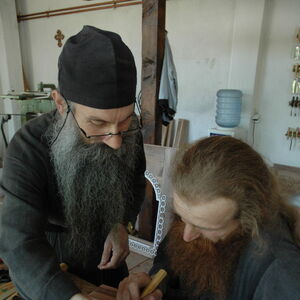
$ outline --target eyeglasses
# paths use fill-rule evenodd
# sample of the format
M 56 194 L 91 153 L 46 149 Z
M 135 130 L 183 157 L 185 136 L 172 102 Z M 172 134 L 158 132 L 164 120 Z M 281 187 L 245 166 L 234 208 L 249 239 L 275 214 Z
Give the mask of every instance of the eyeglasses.
M 102 140 L 106 138 L 104 137 L 110 137 L 119 135 L 123 137 L 126 136 L 133 135 L 135 134 L 142 129 L 142 123 L 141 119 L 139 119 L 135 113 L 132 114 L 130 118 L 131 118 L 130 122 L 129 129 L 124 131 L 120 131 L 116 133 L 112 133 L 110 132 L 102 134 L 91 135 L 87 135 L 87 133 L 80 127 L 76 118 L 67 100 L 65 100 L 67 104 L 67 115 L 70 111 L 77 125 L 77 126 L 81 132 L 84 136 L 86 138 L 90 140 Z

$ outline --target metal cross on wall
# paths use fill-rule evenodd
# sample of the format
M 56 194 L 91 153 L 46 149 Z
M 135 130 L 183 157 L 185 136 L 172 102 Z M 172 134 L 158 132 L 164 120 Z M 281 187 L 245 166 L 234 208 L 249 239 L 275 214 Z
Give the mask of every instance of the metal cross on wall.
M 61 30 L 57 30 L 55 37 L 54 35 L 55 40 L 59 41 L 58 42 L 57 45 L 59 46 L 57 47 L 62 47 L 62 40 L 64 39 L 64 35 L 62 34 Z

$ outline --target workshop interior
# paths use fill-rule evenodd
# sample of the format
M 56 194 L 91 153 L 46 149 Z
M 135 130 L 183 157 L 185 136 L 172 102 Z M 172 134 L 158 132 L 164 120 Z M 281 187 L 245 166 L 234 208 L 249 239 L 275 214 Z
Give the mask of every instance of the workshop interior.
M 1 182 L 3 162 L 10 143 L 17 132 L 32 120 L 57 109 L 51 93 L 59 88 L 57 75 L 58 69 L 57 61 L 66 41 L 87 25 L 118 33 L 131 50 L 136 64 L 137 78 L 135 113 L 142 122 L 142 130 L 146 159 L 145 177 L 150 191 L 146 192 L 145 202 L 135 224 L 129 224 L 129 246 L 131 253 L 127 261 L 130 273 L 150 270 L 159 245 L 168 232 L 173 220 L 171 203 L 173 199 L 170 171 L 176 151 L 206 137 L 219 136 L 230 136 L 245 142 L 261 155 L 268 166 L 278 178 L 282 193 L 292 205 L 300 208 L 300 25 L 299 21 L 300 1 L 296 0 L 125 0 L 102 1 L 92 0 L 59 1 L 41 0 L 0 0 L 0 119 L 1 123 L 0 144 L 0 178 Z M 0 266 L 0 299 L 21 299 L 2 260 Z M 115 290 L 106 286 L 97 289 L 93 286 L 76 279 L 94 299 L 115 299 Z M 0 189 L 0 212 L 4 195 Z

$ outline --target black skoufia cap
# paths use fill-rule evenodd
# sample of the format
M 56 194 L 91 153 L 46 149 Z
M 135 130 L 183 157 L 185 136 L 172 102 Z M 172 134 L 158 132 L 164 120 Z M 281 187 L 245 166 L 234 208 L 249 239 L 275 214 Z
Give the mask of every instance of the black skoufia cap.
M 59 73 L 58 74 L 58 82 L 60 91 L 64 98 L 73 102 L 94 108 L 103 109 L 117 108 L 126 106 L 135 102 L 136 84 L 136 69 L 133 55 L 129 49 L 118 34 L 111 32 L 102 30 L 95 27 L 86 25 L 79 33 L 71 37 L 67 40 L 61 53 L 58 62 Z

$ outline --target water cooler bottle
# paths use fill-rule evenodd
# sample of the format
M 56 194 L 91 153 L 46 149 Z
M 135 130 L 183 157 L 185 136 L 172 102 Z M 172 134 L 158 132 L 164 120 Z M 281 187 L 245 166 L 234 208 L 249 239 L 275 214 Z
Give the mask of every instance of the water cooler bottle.
M 218 135 L 227 135 L 239 138 L 242 138 L 241 133 L 242 131 L 238 128 L 239 122 L 240 124 L 242 101 L 242 93 L 240 90 L 230 89 L 222 89 L 217 92 L 216 118 L 215 119 L 216 123 L 218 127 L 209 129 L 209 136 Z

